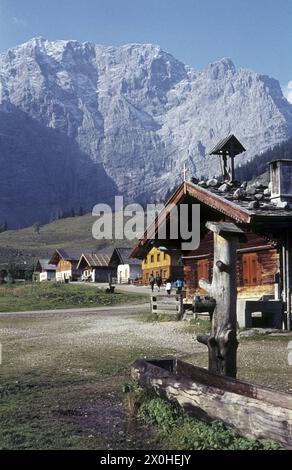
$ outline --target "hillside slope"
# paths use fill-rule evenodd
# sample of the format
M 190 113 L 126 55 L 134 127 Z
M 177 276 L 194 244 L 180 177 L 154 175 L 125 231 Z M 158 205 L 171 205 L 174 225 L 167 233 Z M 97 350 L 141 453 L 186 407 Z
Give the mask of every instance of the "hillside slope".
M 110 252 L 114 246 L 126 247 L 134 245 L 135 241 L 121 240 L 95 240 L 92 236 L 92 225 L 96 219 L 91 214 L 87 214 L 83 216 L 63 219 L 41 226 L 38 234 L 34 226 L 28 228 L 17 230 L 10 230 L 0 234 L 0 264 L 11 261 L 21 264 L 25 262 L 32 266 L 38 258 L 45 258 L 50 257 L 53 251 L 58 247 L 67 248 L 80 248 L 91 252 L 101 250 Z

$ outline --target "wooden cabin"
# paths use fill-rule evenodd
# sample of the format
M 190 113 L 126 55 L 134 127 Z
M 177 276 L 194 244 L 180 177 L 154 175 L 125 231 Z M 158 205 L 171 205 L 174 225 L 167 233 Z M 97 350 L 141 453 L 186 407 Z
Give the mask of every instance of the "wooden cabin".
M 96 282 L 109 282 L 116 273 L 116 270 L 109 265 L 110 259 L 110 255 L 103 253 L 82 253 L 77 266 L 78 270 L 82 272 L 81 278 L 83 281 Z
M 131 248 L 115 248 L 112 254 L 110 259 L 109 266 L 116 269 L 116 274 L 115 274 L 118 284 L 126 283 L 130 283 L 139 280 L 142 276 L 141 262 L 139 259 L 130 257 L 130 254 L 132 250 Z
M 198 182 L 192 182 L 184 181 L 177 189 L 169 200 L 164 210 L 160 213 L 155 222 L 148 227 L 143 237 L 133 251 L 132 255 L 144 260 L 153 249 L 153 244 L 166 246 L 171 250 L 180 250 L 183 264 L 184 277 L 187 295 L 191 299 L 194 295 L 203 293 L 198 284 L 199 279 L 206 278 L 210 280 L 212 276 L 213 260 L 213 237 L 206 227 L 206 221 L 220 221 L 233 222 L 245 232 L 246 240 L 238 245 L 237 254 L 237 275 L 238 299 L 254 300 L 273 299 L 282 301 L 289 330 L 291 325 L 292 250 L 292 160 L 271 162 L 270 167 L 271 182 L 269 188 L 260 184 L 253 186 L 242 185 L 234 180 L 234 165 L 226 165 L 225 173 L 231 175 L 230 180 L 222 183 L 214 179 Z M 171 239 L 157 240 L 158 229 L 163 224 L 169 225 L 170 215 L 169 207 L 175 205 L 179 211 L 180 204 L 187 204 L 189 208 L 193 204 L 199 204 L 201 216 L 200 225 L 201 238 L 198 249 L 191 251 L 181 251 L 182 240 L 179 236 L 176 241 Z M 192 223 L 190 210 L 188 225 Z M 225 164 L 227 155 L 225 151 Z
M 80 280 L 82 272 L 77 266 L 82 253 L 81 249 L 65 249 L 61 248 L 55 250 L 50 259 L 48 264 L 52 264 L 56 266 L 56 281 L 67 282 Z
M 183 183 L 178 189 L 173 200 L 178 205 L 182 203 L 193 204 L 200 204 L 201 212 L 201 235 L 199 248 L 193 251 L 178 251 L 182 240 L 178 240 L 176 247 L 173 240 L 169 246 L 169 253 L 173 252 L 180 253 L 183 275 L 188 298 L 205 293 L 199 287 L 199 279 L 212 279 L 213 257 L 213 234 L 205 228 L 205 224 L 208 220 L 233 221 L 239 222 L 239 218 L 242 214 L 241 209 L 232 202 L 232 213 L 228 211 L 221 195 L 216 195 L 214 191 L 191 183 Z M 237 252 L 238 276 L 237 280 L 238 290 L 238 296 L 244 298 L 257 298 L 264 295 L 273 295 L 277 292 L 278 274 L 280 268 L 279 253 L 274 241 L 267 238 L 265 234 L 260 234 L 252 231 L 246 224 L 246 242 L 239 244 Z M 151 257 L 160 251 L 150 245 L 142 247 L 140 243 L 133 251 L 133 256 L 144 256 L 142 263 L 143 276 L 144 278 L 144 259 L 151 261 Z M 152 273 L 156 274 L 153 256 L 152 261 Z M 146 272 L 150 272 L 148 263 Z M 169 277 L 169 269 L 165 273 Z M 179 260 L 176 254 L 177 265 Z M 167 240 L 162 242 L 167 245 Z
M 35 281 L 39 282 L 48 281 L 54 281 L 56 278 L 56 265 L 52 264 L 49 263 L 50 259 L 39 259 L 36 264 L 36 265 L 33 277 Z
M 152 274 L 155 278 L 158 274 L 162 277 L 163 283 L 168 279 L 174 281 L 178 278 L 183 278 L 183 265 L 181 261 L 179 252 L 172 252 L 166 249 L 153 247 L 145 256 L 142 261 L 143 284 L 148 285 L 149 283 L 149 279 Z

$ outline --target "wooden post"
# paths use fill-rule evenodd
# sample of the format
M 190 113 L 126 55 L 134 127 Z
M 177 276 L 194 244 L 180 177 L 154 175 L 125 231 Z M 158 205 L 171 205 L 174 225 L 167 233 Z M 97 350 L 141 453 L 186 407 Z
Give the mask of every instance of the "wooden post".
M 228 171 L 227 158 L 226 151 L 224 151 L 222 156 L 223 164 L 223 176 L 225 180 L 228 180 L 229 178 Z
M 213 313 L 211 335 L 198 335 L 198 341 L 208 346 L 209 354 L 209 371 L 232 377 L 236 377 L 237 368 L 236 365 L 236 358 L 238 343 L 236 335 L 236 325 L 237 321 L 236 312 L 237 288 L 236 277 L 236 261 L 237 263 L 236 248 L 237 242 L 239 238 L 243 238 L 243 231 L 232 223 L 218 222 L 207 222 L 206 227 L 214 232 L 214 256 L 213 277 L 211 285 L 207 280 L 199 280 L 200 287 L 207 291 L 210 296 L 215 299 L 216 305 Z
M 233 142 L 230 142 L 229 156 L 230 162 L 230 180 L 232 183 L 235 179 L 234 159 L 235 155 Z
M 285 305 L 285 320 L 284 318 L 285 328 L 289 331 L 291 331 L 291 294 L 292 272 L 292 243 L 290 234 L 288 229 L 283 235 L 281 241 L 281 253 L 280 266 L 282 286 L 282 299 Z
M 287 229 L 286 234 L 286 294 L 287 300 L 286 298 L 287 314 L 287 330 L 290 331 L 291 329 L 291 283 L 292 271 L 291 273 L 292 267 L 292 245 L 289 231 Z
M 178 314 L 182 317 L 184 314 L 184 310 L 183 295 L 182 293 L 178 293 L 177 296 L 177 302 Z

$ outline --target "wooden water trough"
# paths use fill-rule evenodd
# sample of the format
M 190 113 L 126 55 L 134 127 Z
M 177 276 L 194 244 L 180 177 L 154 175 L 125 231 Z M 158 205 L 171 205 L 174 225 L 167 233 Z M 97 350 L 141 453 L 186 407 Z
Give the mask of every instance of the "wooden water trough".
M 271 388 L 256 385 L 213 373 L 207 370 L 182 361 L 175 358 L 153 360 L 137 359 L 133 365 L 131 371 L 132 377 L 138 380 L 142 387 L 152 390 L 158 395 L 177 403 L 187 411 L 200 419 L 210 422 L 216 420 L 222 421 L 231 429 L 243 436 L 252 438 L 270 440 L 278 442 L 287 448 L 292 449 L 292 394 L 279 392 Z

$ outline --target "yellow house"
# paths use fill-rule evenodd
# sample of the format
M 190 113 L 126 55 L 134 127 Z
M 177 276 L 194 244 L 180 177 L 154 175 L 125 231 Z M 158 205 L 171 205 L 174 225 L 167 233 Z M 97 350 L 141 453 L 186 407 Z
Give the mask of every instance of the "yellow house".
M 155 247 L 153 247 L 149 252 L 142 262 L 142 266 L 143 284 L 149 284 L 149 280 L 151 273 L 155 278 L 158 274 L 161 276 L 164 282 L 169 278 L 174 281 L 179 277 L 183 279 L 183 267 L 180 262 L 180 254 L 176 252 L 162 251 Z

